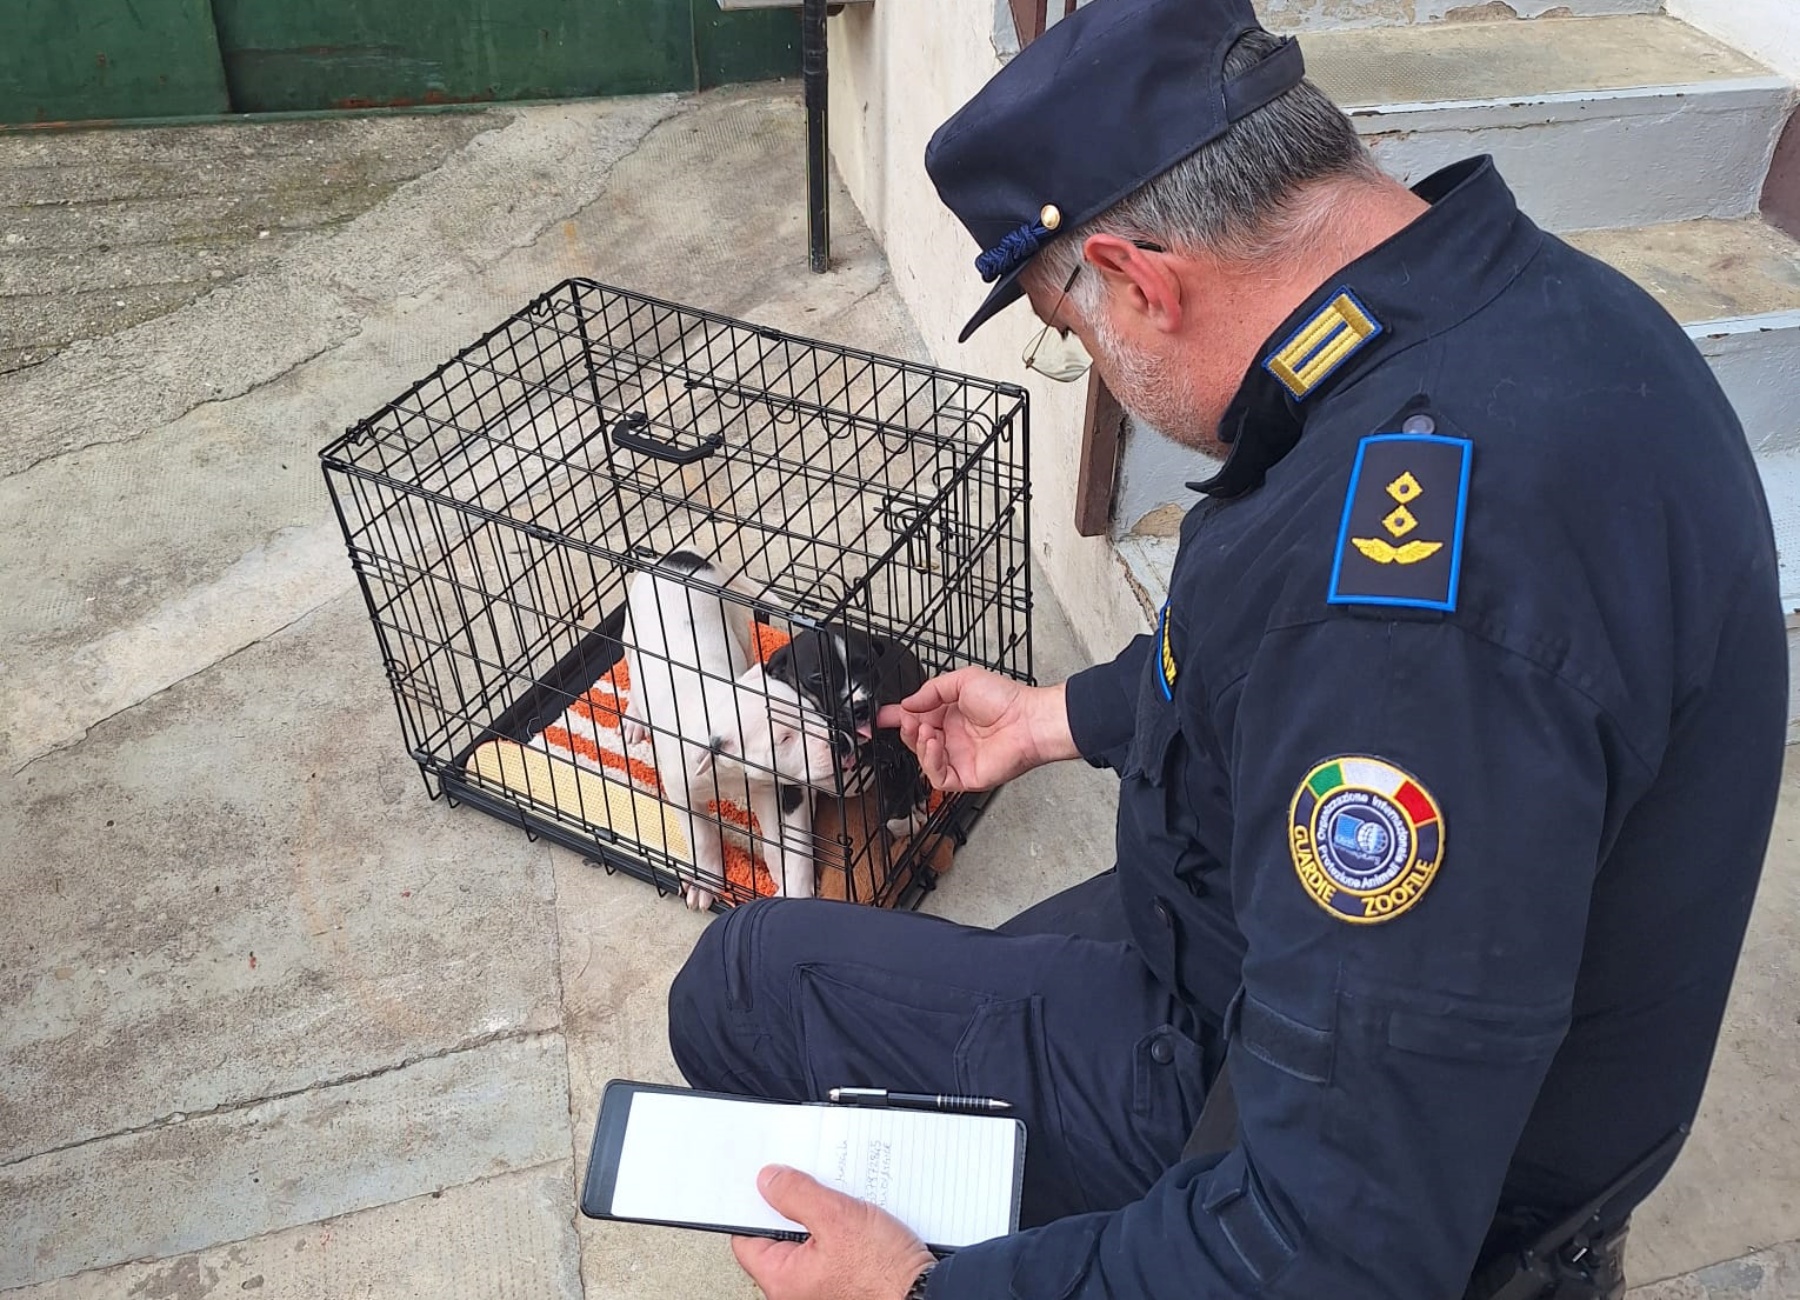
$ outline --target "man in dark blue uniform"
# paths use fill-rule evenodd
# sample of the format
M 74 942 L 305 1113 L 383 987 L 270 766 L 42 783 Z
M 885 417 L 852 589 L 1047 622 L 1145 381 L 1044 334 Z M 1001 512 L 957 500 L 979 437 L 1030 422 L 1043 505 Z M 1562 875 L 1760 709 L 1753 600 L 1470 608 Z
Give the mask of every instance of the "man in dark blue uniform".
M 1782 765 L 1787 663 L 1768 513 L 1741 429 L 1703 361 L 1675 323 L 1631 283 L 1533 226 L 1486 159 L 1457 164 L 1408 191 L 1375 171 L 1344 118 L 1303 79 L 1298 47 L 1257 31 L 1246 0 L 1096 0 L 1021 53 L 934 138 L 926 162 L 942 197 L 975 235 L 993 292 L 969 329 L 1025 293 L 1048 329 L 1031 362 L 1068 376 L 1067 339 L 1083 343 L 1124 403 L 1174 438 L 1229 453 L 1185 521 L 1167 602 L 1154 632 L 1061 686 L 1030 689 L 974 669 L 936 679 L 893 716 L 938 785 L 982 789 L 1049 760 L 1080 756 L 1120 773 L 1116 869 L 996 931 L 808 901 L 742 906 L 708 929 L 670 994 L 675 1059 L 696 1086 L 795 1099 L 853 1084 L 1002 1096 L 1030 1126 L 1024 1231 L 937 1262 L 895 1221 L 788 1170 L 764 1177 L 765 1196 L 813 1231 L 808 1243 L 739 1242 L 739 1258 L 771 1297 L 1330 1297 L 1334 1300 L 1454 1300 L 1478 1267 L 1596 1193 L 1696 1111 L 1760 869 Z M 1616 1293 L 1619 1227 L 1669 1163 L 1664 1158 L 1602 1208 L 1585 1294 Z M 1222 1060 L 1238 1112 L 1226 1149 L 1183 1153 Z

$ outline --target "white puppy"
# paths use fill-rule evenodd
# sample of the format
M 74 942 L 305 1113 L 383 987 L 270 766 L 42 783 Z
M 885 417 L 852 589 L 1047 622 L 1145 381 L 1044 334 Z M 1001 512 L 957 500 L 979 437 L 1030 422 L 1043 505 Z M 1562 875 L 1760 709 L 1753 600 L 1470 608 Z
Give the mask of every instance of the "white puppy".
M 752 638 L 748 608 L 692 587 L 691 579 L 722 587 L 727 581 L 703 556 L 676 550 L 633 578 L 628 591 L 624 641 L 630 684 L 623 731 L 628 743 L 651 739 L 663 791 L 690 848 L 697 880 L 684 885 L 684 899 L 696 911 L 711 907 L 716 893 L 707 883 L 724 880 L 723 835 L 730 828 L 705 805 L 729 801 L 750 809 L 766 838 L 779 825 L 770 859 L 779 896 L 811 896 L 813 879 L 809 798 L 782 795 L 777 781 L 804 782 L 809 760 L 802 742 L 776 739 L 791 729 L 770 720 L 770 693 L 760 688 L 760 666 L 753 670 L 747 686 L 736 681 L 750 668 Z M 796 704 L 793 731 L 799 730 Z
M 789 683 L 766 675 L 762 664 L 752 664 L 710 712 L 724 721 L 709 746 L 714 760 L 698 769 L 714 773 L 741 772 L 749 788 L 752 811 L 765 837 L 779 820 L 779 837 L 773 853 L 765 855 L 772 865 L 778 897 L 813 897 L 816 883 L 812 846 L 811 786 L 835 792 L 835 769 L 830 720 Z

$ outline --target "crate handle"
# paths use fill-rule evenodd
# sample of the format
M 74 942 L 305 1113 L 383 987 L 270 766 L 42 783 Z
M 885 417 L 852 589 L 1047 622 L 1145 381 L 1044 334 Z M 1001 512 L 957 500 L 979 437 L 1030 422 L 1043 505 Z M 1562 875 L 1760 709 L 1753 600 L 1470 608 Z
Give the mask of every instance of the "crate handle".
M 641 412 L 630 412 L 613 425 L 610 432 L 611 440 L 614 446 L 631 450 L 679 465 L 686 465 L 704 458 L 723 446 L 723 436 L 716 433 L 692 448 L 683 448 L 638 431 L 648 425 L 647 416 Z

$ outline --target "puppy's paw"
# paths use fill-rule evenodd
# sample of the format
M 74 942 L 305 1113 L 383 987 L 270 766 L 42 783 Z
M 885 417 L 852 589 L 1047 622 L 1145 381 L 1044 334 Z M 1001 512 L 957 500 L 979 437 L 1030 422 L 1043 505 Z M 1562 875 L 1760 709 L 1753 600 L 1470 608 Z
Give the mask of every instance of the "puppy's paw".
M 685 884 L 683 888 L 684 901 L 690 910 L 701 912 L 709 910 L 716 900 L 715 894 L 705 888 L 692 884 Z
M 916 807 L 906 815 L 888 820 L 885 824 L 887 831 L 894 839 L 899 840 L 910 838 L 920 832 L 929 820 L 928 811 Z
M 796 873 L 791 877 L 775 880 L 773 898 L 811 898 L 815 896 L 816 883 L 812 873 Z
M 624 740 L 628 745 L 636 745 L 641 744 L 649 740 L 651 735 L 649 728 L 642 722 L 628 715 L 622 720 L 621 733 Z

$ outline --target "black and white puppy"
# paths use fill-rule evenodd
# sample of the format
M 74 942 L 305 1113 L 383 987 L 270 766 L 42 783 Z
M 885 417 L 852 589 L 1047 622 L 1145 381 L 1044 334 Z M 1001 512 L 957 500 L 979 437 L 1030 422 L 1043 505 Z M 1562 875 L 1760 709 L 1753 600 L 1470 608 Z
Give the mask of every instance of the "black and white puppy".
M 664 797 L 689 848 L 696 875 L 682 890 L 689 906 L 702 911 L 714 903 L 713 883 L 724 879 L 723 823 L 700 810 L 725 801 L 747 805 L 772 843 L 768 857 L 778 896 L 812 897 L 814 890 L 810 801 L 786 792 L 816 773 L 830 770 L 835 758 L 829 719 L 807 707 L 795 688 L 763 680 L 762 669 L 751 662 L 752 637 L 748 607 L 704 592 L 697 583 L 723 588 L 732 584 L 705 556 L 677 550 L 631 578 L 622 640 L 631 685 L 621 727 L 627 743 L 651 741 Z
M 871 770 L 881 795 L 883 819 L 895 834 L 912 834 L 922 824 L 929 791 L 916 759 L 895 729 L 876 730 L 876 715 L 881 705 L 898 703 L 915 692 L 925 683 L 926 673 L 918 658 L 898 642 L 848 627 L 828 624 L 799 631 L 788 644 L 770 656 L 765 667 L 770 677 L 790 683 L 832 720 L 837 764 L 847 772 L 862 764 Z

